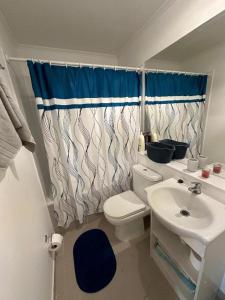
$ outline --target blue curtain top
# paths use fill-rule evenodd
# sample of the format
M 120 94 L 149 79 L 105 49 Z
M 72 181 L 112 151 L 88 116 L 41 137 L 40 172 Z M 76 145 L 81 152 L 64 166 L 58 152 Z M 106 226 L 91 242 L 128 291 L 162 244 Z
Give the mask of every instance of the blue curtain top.
M 207 79 L 207 75 L 192 75 L 172 73 L 147 73 L 145 79 L 146 77 L 146 96 L 149 97 L 177 96 L 189 96 L 204 95 L 206 92 Z
M 119 70 L 99 68 L 83 67 L 69 67 L 51 65 L 48 63 L 42 63 L 27 61 L 35 97 L 39 97 L 43 99 L 49 99 L 56 98 L 60 99 L 83 98 L 109 98 L 140 97 L 140 74 L 134 71 Z

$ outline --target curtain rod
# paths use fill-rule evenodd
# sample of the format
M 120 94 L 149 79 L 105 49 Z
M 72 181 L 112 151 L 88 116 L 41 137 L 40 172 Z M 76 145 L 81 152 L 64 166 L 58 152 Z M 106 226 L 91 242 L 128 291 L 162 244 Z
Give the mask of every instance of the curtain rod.
M 85 63 L 71 62 L 61 61 L 47 60 L 32 58 L 28 58 L 10 57 L 6 56 L 6 60 L 7 62 L 14 61 L 21 62 L 25 62 L 28 60 L 35 62 L 46 63 L 52 64 L 55 65 L 71 66 L 84 67 L 93 67 L 93 68 L 97 67 L 109 69 L 114 69 L 119 70 L 117 69 L 129 70 L 142 71 L 143 69 L 144 68 L 136 67 L 121 66 L 109 65 L 91 64 Z
M 158 73 L 156 72 L 163 73 L 174 73 L 178 74 L 191 75 L 207 75 L 208 77 L 209 73 L 202 73 L 196 72 L 182 71 L 170 70 L 156 69 L 152 69 L 144 68 L 144 71 L 148 73 L 149 72 L 154 72 Z
M 61 61 L 47 60 L 32 58 L 9 57 L 6 54 L 6 61 L 9 62 L 13 61 L 20 62 L 25 62 L 28 60 L 35 61 L 33 62 L 47 63 L 55 65 L 69 66 L 86 67 L 91 67 L 95 68 L 99 67 L 102 68 L 119 70 L 136 71 L 154 72 L 167 73 L 187 74 L 192 75 L 207 75 L 209 74 L 205 73 L 188 72 L 182 71 L 169 70 L 157 69 L 152 69 L 137 67 L 119 66 L 109 65 L 91 64 L 85 63 L 71 62 Z

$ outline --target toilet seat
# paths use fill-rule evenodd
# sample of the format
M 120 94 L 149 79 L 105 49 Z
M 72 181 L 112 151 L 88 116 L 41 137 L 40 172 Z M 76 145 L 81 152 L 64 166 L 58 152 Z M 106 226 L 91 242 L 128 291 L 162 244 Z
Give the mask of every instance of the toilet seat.
M 146 207 L 146 206 L 133 191 L 130 190 L 111 197 L 105 201 L 104 206 L 104 212 L 110 217 L 114 219 L 122 219 L 134 215 L 143 211 L 145 211 Z

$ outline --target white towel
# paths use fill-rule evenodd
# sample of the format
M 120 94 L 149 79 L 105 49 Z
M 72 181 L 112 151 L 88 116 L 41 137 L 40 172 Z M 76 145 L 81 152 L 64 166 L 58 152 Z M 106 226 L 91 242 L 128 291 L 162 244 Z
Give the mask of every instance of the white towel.
M 33 152 L 35 148 L 35 143 L 28 126 L 26 121 L 17 103 L 17 100 L 13 98 L 9 88 L 4 80 L 3 76 L 0 74 L 0 180 L 3 178 L 7 169 L 23 144 L 29 151 Z

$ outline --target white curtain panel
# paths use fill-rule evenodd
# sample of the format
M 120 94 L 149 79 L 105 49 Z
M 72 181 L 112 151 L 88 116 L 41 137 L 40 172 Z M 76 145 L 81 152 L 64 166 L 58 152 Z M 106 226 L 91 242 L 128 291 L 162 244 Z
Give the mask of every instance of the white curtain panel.
M 49 163 L 54 197 L 55 201 L 55 210 L 58 216 L 59 226 L 64 226 L 71 223 L 76 217 L 82 223 L 85 216 L 98 212 L 101 212 L 104 201 L 111 196 L 130 189 L 132 174 L 131 166 L 137 161 L 137 140 L 139 132 L 139 110 L 138 106 L 128 107 L 96 108 L 69 110 L 40 111 L 42 129 Z
M 203 125 L 204 118 L 205 106 L 205 102 L 195 103 L 170 103 L 166 104 L 145 105 L 145 123 L 146 131 L 149 131 L 157 133 L 159 139 L 169 139 L 186 142 L 190 145 L 187 151 L 187 157 L 197 157 L 197 155 L 201 153 L 203 135 L 204 131 L 204 123 Z

